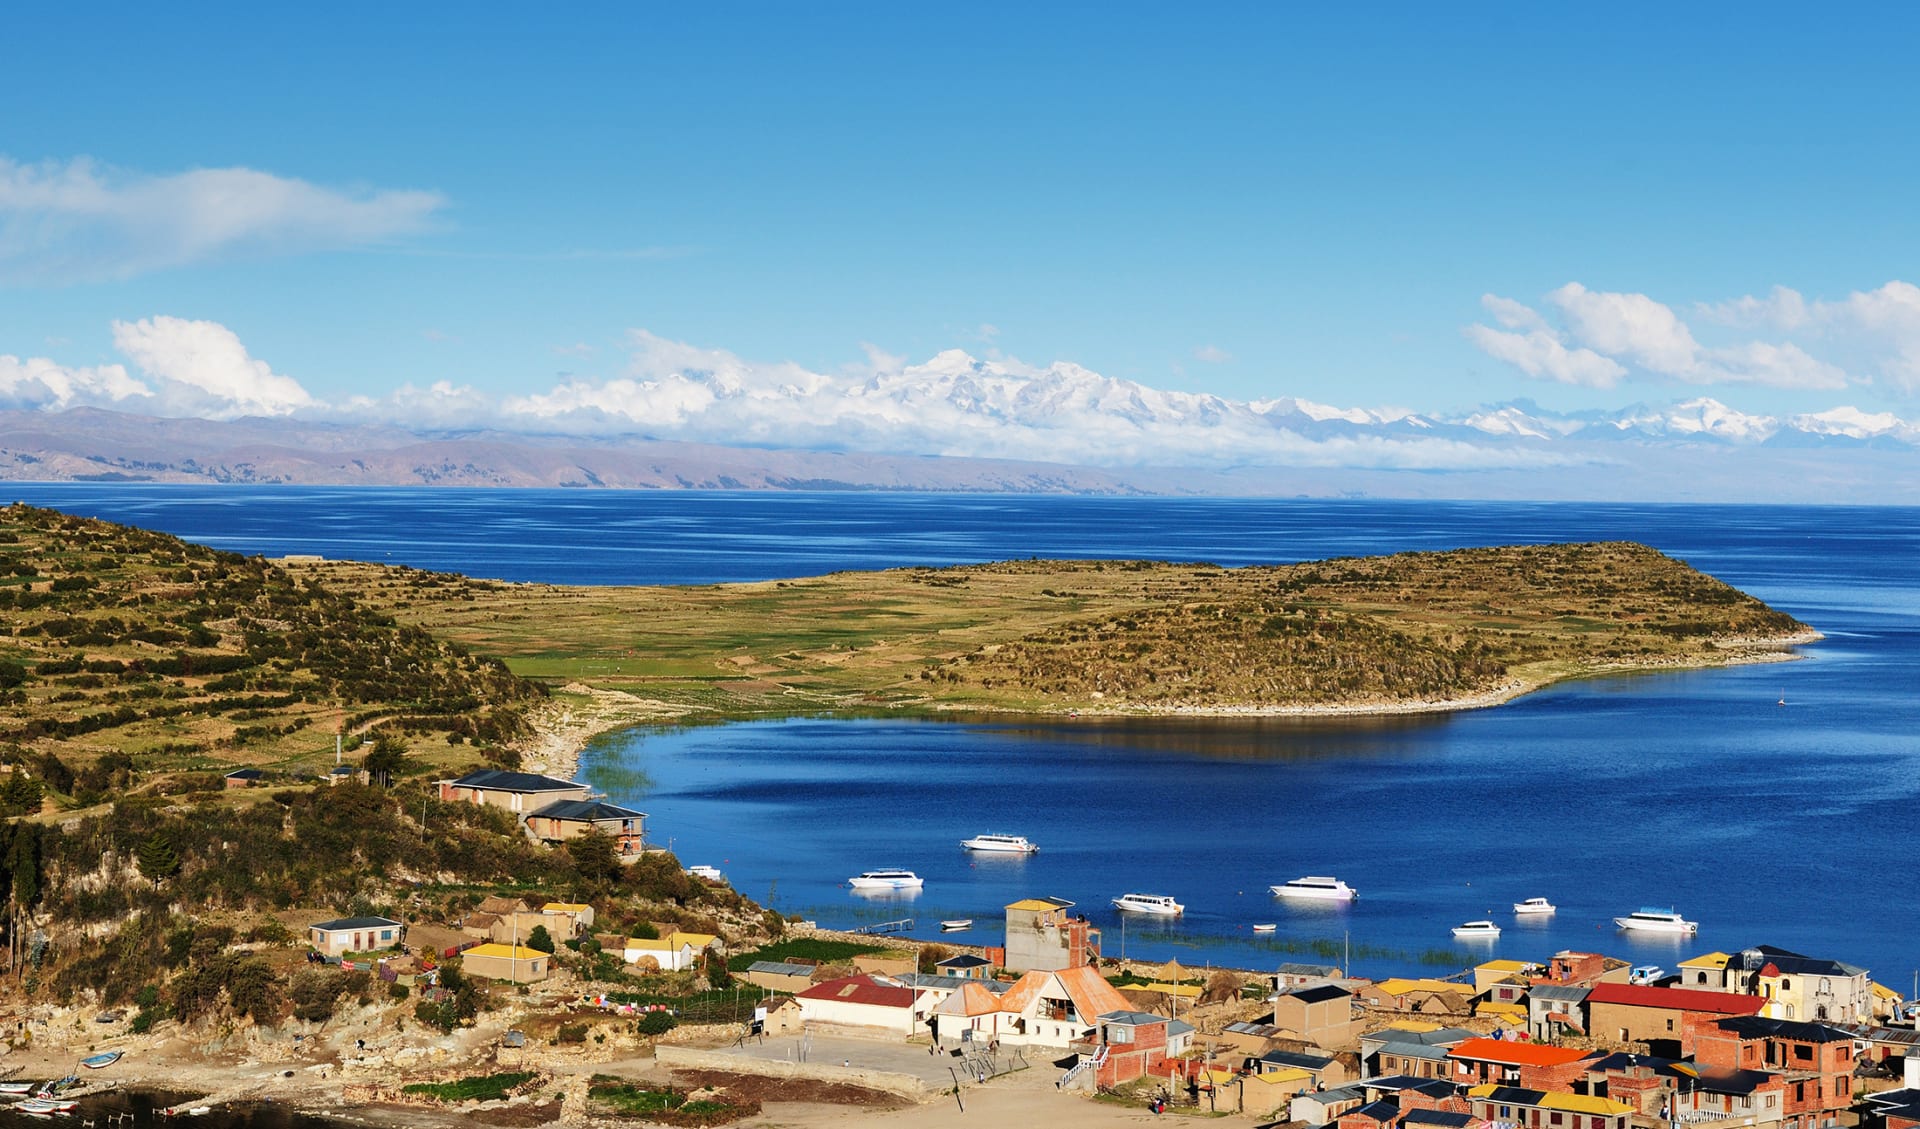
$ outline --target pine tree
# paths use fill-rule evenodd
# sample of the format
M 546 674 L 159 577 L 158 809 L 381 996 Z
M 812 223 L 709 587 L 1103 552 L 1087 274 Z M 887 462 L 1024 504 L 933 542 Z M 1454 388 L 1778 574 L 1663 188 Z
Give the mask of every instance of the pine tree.
M 158 882 L 177 872 L 181 864 L 178 853 L 170 839 L 164 832 L 156 831 L 139 846 L 136 856 L 138 867 L 143 875 L 154 882 Z

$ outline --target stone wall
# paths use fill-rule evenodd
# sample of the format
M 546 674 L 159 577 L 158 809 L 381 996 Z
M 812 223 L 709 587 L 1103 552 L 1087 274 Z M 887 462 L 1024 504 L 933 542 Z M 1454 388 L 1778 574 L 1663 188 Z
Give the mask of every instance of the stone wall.
M 754 1074 L 770 1077 L 802 1079 L 845 1084 L 897 1094 L 918 1101 L 926 1100 L 936 1092 L 922 1080 L 909 1074 L 819 1063 L 755 1058 L 717 1050 L 661 1045 L 656 1049 L 656 1061 L 663 1067 Z

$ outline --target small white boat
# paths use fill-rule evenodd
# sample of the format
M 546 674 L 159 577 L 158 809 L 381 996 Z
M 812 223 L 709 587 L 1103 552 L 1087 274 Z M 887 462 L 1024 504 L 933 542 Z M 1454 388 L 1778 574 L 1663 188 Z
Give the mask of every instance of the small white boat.
M 1553 914 L 1558 908 L 1544 897 L 1534 897 L 1513 904 L 1513 912 L 1518 915 Z
M 997 853 L 1032 854 L 1037 852 L 1039 848 L 1024 836 L 995 833 L 990 833 L 975 836 L 960 843 L 963 848 L 975 851 Z
M 1112 904 L 1121 911 L 1161 916 L 1178 916 L 1184 913 L 1184 906 L 1176 901 L 1172 896 L 1138 893 L 1129 893 L 1111 900 Z
M 884 868 L 864 872 L 848 880 L 848 885 L 856 890 L 895 890 L 918 889 L 923 886 L 923 880 L 911 871 L 898 868 Z
M 91 1069 L 100 1069 L 113 1064 L 122 1058 L 124 1051 L 117 1051 L 105 1052 L 84 1058 L 80 1060 L 80 1066 Z
M 1692 934 L 1697 932 L 1697 923 L 1685 920 L 1672 908 L 1644 907 L 1629 915 L 1613 919 L 1621 930 L 1679 934 Z
M 973 924 L 972 919 L 948 919 L 940 921 L 939 926 L 942 932 L 950 932 L 970 929 Z
M 43 1114 L 52 1113 L 69 1113 L 77 1107 L 77 1101 L 34 1097 L 22 1102 L 13 1108 L 22 1112 Z
M 1266 923 L 1252 925 L 1252 932 L 1256 934 L 1271 934 L 1276 932 L 1277 924 Z
M 1647 986 L 1655 985 L 1666 976 L 1666 972 L 1661 966 L 1653 965 L 1641 965 L 1632 967 L 1629 973 L 1628 984 Z
M 1358 897 L 1357 892 L 1340 879 L 1324 876 L 1307 876 L 1281 884 L 1268 887 L 1273 895 L 1282 897 L 1339 901 L 1351 901 Z
M 40 1083 L 36 1081 L 9 1081 L 0 1083 L 0 1097 L 27 1097 Z
M 1467 922 L 1452 928 L 1451 933 L 1455 939 L 1497 939 L 1501 934 L 1501 927 L 1488 920 L 1479 920 Z
M 690 876 L 717 883 L 725 880 L 722 871 L 710 865 L 699 864 L 686 868 L 686 873 Z

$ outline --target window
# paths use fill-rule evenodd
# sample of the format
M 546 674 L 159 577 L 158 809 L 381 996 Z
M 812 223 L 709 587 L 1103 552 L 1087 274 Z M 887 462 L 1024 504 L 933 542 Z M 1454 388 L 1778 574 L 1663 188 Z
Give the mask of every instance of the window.
M 1550 1113 L 1548 1122 L 1552 1125 L 1561 1125 L 1563 1122 L 1563 1116 L 1558 1110 Z
M 1811 1047 L 1805 1044 L 1796 1044 L 1793 1049 L 1793 1057 L 1797 1060 L 1811 1060 L 1813 1056 L 1812 1054 Z
M 1791 991 L 1791 984 L 1789 979 L 1783 977 L 1780 982 L 1780 988 L 1782 992 L 1786 992 Z
M 1131 1044 L 1134 1040 L 1134 1030 L 1130 1027 L 1119 1025 L 1115 1025 L 1107 1027 L 1107 1042 L 1111 1044 Z
M 1666 1030 L 1670 1032 L 1674 1030 L 1674 1020 L 1670 1018 L 1666 1020 Z

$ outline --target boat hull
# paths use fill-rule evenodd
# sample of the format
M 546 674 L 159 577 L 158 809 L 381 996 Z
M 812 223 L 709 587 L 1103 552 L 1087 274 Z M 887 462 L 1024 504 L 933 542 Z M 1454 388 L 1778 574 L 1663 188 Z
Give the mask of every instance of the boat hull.
M 1618 917 L 1614 919 L 1618 928 L 1629 931 L 1679 935 L 1689 935 L 1697 932 L 1697 923 L 1685 921 L 1674 922 L 1639 920 L 1627 917 Z
M 961 841 L 960 845 L 965 849 L 985 853 L 1028 854 L 1036 853 L 1039 849 L 1036 845 L 1023 839 L 993 839 L 981 837 Z
M 1165 904 L 1130 902 L 1121 898 L 1114 898 L 1111 903 L 1120 911 L 1151 916 L 1173 917 L 1182 916 L 1185 907 L 1179 903 Z
M 1547 915 L 1554 914 L 1558 908 L 1549 903 L 1529 902 L 1522 902 L 1513 904 L 1513 912 L 1517 915 L 1525 916 L 1530 915 Z
M 919 889 L 924 885 L 923 880 L 918 878 L 908 879 L 871 879 L 855 878 L 849 880 L 848 884 L 852 889 L 877 891 Z
M 1303 900 L 1349 902 L 1357 898 L 1357 893 L 1350 889 L 1310 887 L 1292 887 L 1285 885 L 1275 885 L 1269 887 L 1271 893 L 1278 897 Z

